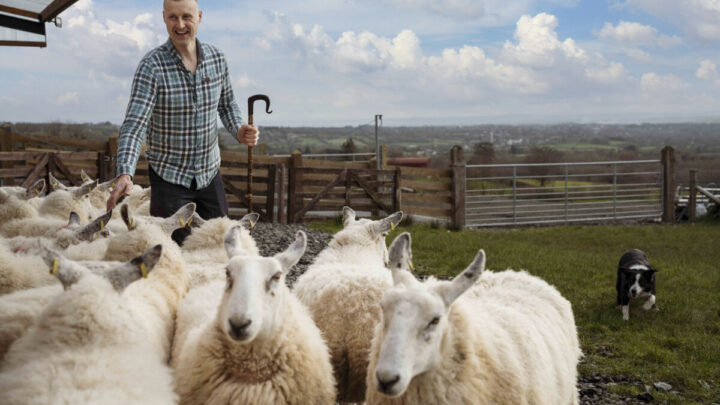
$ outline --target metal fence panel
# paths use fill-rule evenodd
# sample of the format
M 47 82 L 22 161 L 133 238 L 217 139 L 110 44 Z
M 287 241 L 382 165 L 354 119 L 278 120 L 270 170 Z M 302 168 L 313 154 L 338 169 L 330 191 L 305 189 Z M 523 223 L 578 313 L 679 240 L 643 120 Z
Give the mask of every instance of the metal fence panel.
M 473 227 L 565 223 L 652 218 L 660 218 L 662 214 L 662 168 L 660 160 L 629 161 L 550 163 L 478 165 L 466 165 L 466 226 Z

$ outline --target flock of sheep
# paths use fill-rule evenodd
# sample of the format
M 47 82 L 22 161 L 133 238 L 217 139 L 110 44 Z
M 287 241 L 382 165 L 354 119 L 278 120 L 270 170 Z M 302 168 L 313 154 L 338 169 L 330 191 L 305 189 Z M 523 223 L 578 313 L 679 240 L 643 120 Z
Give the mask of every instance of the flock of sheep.
M 0 399 L 0 404 L 320 404 L 351 403 L 384 404 L 578 404 L 577 364 L 581 355 L 571 305 L 548 283 L 523 271 L 485 272 L 485 254 L 481 249 L 471 264 L 449 282 L 431 278 L 422 283 L 412 273 L 411 235 L 403 232 L 387 248 L 385 236 L 402 221 L 402 211 L 379 220 L 357 219 L 353 209 L 343 208 L 343 226 L 290 291 L 284 277 L 305 252 L 308 237 L 300 230 L 292 244 L 273 257 L 261 257 L 249 230 L 259 218 L 253 213 L 238 221 L 227 218 L 201 219 L 191 202 L 167 219 L 149 217 L 149 190 L 137 186 L 119 209 L 105 214 L 105 202 L 113 185 L 85 178 L 81 187 L 67 187 L 50 177 L 51 192 L 43 197 L 44 180 L 29 188 L 0 187 Z M 170 239 L 172 231 L 187 226 L 193 229 L 181 248 Z

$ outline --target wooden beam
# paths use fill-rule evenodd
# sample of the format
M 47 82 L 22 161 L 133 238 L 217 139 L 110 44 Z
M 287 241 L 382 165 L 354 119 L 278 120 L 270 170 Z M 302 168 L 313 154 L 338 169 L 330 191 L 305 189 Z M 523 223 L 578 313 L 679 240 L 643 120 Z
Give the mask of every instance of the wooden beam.
M 40 21 L 40 14 L 32 11 L 21 9 L 16 8 L 4 5 L 0 5 L 0 11 L 7 13 L 35 19 Z
M 49 162 L 49 155 L 50 154 L 46 153 L 30 172 L 27 176 L 25 180 L 21 186 L 26 188 L 33 184 L 40 176 L 45 170 Z
M 392 214 L 392 210 L 387 205 L 386 206 L 373 190 L 366 185 L 356 174 L 355 172 L 351 171 L 350 175 L 354 181 L 358 183 L 360 186 L 376 205 L 383 210 L 388 214 Z
M 53 19 L 63 11 L 75 3 L 78 0 L 55 0 L 47 6 L 40 14 L 41 21 L 45 22 Z
M 246 208 L 249 207 L 249 202 L 243 192 L 229 182 L 223 181 L 224 185 L 226 189 L 227 189 L 244 204 Z M 269 222 L 267 214 L 264 211 L 259 204 L 253 204 L 253 211 L 258 213 L 263 221 Z
M 69 182 L 71 186 L 79 186 L 80 184 L 75 180 L 73 176 L 64 164 L 58 157 L 54 152 L 50 155 L 55 166 L 66 178 Z
M 47 45 L 45 41 L 41 42 L 29 41 L 14 41 L 0 40 L 0 46 L 7 46 L 30 47 L 46 47 Z

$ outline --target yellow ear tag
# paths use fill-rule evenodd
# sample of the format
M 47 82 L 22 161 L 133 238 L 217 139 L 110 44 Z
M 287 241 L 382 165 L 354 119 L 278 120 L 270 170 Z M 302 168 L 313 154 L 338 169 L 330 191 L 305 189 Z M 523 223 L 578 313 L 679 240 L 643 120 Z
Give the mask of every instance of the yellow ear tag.
M 250 230 L 254 229 L 255 225 L 255 223 L 251 221 L 250 222 Z
M 183 228 L 186 227 L 186 224 L 182 218 L 182 217 L 179 218 L 180 222 L 182 228 L 183 226 Z
M 413 271 L 414 271 L 414 266 L 412 262 L 413 261 L 408 260 L 408 265 L 410 270 Z
M 393 221 L 390 221 L 391 229 L 391 231 L 394 231 L 396 226 L 395 225 Z
M 130 218 L 130 222 L 128 227 L 131 228 L 133 228 L 134 224 L 134 218 Z
M 115 188 L 115 184 L 116 183 L 112 182 L 110 187 L 113 188 Z
M 104 221 L 101 220 L 100 222 L 101 228 L 101 230 L 104 230 L 105 229 L 104 225 Z
M 54 258 L 52 268 L 50 272 L 52 275 L 56 275 L 57 273 L 59 262 L 59 260 Z
M 188 221 L 186 225 L 188 226 L 186 227 L 190 227 L 193 219 L 192 216 Z
M 148 276 L 147 268 L 146 267 L 145 263 L 141 263 L 140 266 L 140 267 L 142 274 L 143 278 L 147 278 Z
M 92 188 L 90 185 L 89 190 L 89 192 L 92 192 Z
M 37 190 L 34 190 L 37 196 L 38 196 L 42 193 L 40 191 L 36 189 Z

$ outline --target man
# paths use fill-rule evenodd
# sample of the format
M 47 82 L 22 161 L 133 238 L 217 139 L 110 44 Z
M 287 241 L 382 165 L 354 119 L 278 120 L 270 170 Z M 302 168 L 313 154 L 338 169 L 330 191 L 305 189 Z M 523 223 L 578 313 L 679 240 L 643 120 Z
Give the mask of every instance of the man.
M 168 217 L 180 207 L 190 202 L 197 203 L 197 213 L 205 219 L 228 215 L 228 208 L 221 177 L 219 173 L 220 157 L 216 129 L 218 112 L 224 125 L 241 142 L 253 147 L 257 142 L 259 131 L 254 125 L 243 125 L 238 105 L 235 101 L 224 55 L 214 47 L 196 40 L 196 36 L 202 17 L 197 0 L 164 0 L 163 17 L 170 39 L 143 57 L 136 70 L 125 118 L 119 136 L 116 185 L 107 202 L 107 210 L 114 208 L 120 196 L 129 195 L 133 185 L 132 178 L 143 141 L 145 139 L 151 189 L 150 213 L 154 216 Z M 179 245 L 190 232 L 186 228 L 173 232 L 173 238 Z

